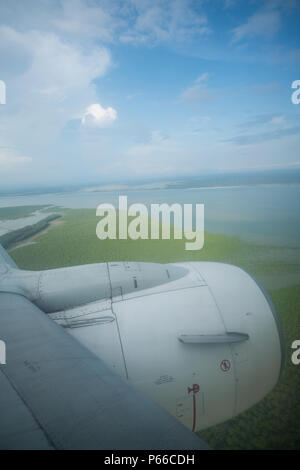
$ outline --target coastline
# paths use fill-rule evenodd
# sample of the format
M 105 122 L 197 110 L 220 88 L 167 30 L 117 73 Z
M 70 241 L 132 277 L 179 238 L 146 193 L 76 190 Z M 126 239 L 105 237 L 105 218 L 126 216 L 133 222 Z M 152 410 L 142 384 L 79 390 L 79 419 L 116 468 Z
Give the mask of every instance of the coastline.
M 11 250 L 23 244 L 31 239 L 36 236 L 49 229 L 51 225 L 58 219 L 62 217 L 61 214 L 53 214 L 40 221 L 35 224 L 26 226 L 22 228 L 16 230 L 10 231 L 0 236 L 0 244 L 7 250 Z

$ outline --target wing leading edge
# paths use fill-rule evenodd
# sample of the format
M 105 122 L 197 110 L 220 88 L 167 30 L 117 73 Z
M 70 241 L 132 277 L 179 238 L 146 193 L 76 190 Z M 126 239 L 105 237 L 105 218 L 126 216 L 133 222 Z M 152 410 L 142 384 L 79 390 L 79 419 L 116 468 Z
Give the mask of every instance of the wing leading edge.
M 18 269 L 17 265 L 16 264 L 13 260 L 8 254 L 4 248 L 3 248 L 1 244 L 0 245 L 0 264 L 7 264 L 12 267 Z
M 114 373 L 101 361 L 69 335 L 27 299 L 20 295 L 0 292 L 0 338 L 6 342 L 6 364 L 0 366 L 0 449 L 36 448 L 44 449 L 207 449 L 207 445 L 199 439 L 170 415 L 133 386 Z

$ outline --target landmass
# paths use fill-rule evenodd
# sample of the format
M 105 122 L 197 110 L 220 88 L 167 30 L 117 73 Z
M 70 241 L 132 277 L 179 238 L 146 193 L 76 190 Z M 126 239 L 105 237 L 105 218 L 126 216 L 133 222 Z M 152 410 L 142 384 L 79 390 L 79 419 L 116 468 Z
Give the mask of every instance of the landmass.
M 197 251 L 185 251 L 184 240 L 99 240 L 96 235 L 97 218 L 94 210 L 86 209 L 72 209 L 61 212 L 61 223 L 35 235 L 35 245 L 15 246 L 10 250 L 10 254 L 20 268 L 36 270 L 91 263 L 121 260 L 161 262 L 192 261 L 206 260 L 230 263 L 241 267 L 257 277 L 267 289 L 274 302 L 282 323 L 286 347 L 286 362 L 279 383 L 271 393 L 262 401 L 249 410 L 229 421 L 198 433 L 213 449 L 300 449 L 299 434 L 300 412 L 300 368 L 291 363 L 291 343 L 300 336 L 299 312 L 300 308 L 299 248 L 258 245 L 245 242 L 238 238 L 215 234 L 205 233 L 204 249 Z

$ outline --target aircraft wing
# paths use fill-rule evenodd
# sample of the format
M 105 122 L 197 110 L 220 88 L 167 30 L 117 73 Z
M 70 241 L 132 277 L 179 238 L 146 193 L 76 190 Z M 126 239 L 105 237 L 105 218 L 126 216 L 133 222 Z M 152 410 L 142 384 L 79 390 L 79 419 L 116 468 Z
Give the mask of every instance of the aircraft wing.
M 79 343 L 26 298 L 18 294 L 0 293 L 0 339 L 6 342 L 6 364 L 0 366 L 0 449 L 134 449 L 205 449 L 209 447 L 195 435 L 131 384 L 115 374 L 100 360 Z
M 16 264 L 13 260 L 8 254 L 4 248 L 3 248 L 1 244 L 0 245 L 0 265 L 7 264 L 12 267 L 18 269 L 17 265 Z

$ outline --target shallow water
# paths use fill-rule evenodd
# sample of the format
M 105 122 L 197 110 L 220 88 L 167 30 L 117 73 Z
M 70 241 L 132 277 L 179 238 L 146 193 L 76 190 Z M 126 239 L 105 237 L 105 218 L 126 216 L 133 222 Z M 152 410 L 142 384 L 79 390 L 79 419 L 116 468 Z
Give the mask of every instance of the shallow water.
M 35 224 L 46 218 L 52 214 L 53 213 L 44 213 L 39 211 L 35 211 L 29 216 L 15 219 L 5 220 L 0 220 L 0 236 L 11 231 L 17 230 L 27 226 Z
M 67 193 L 49 193 L 34 195 L 0 197 L 0 207 L 25 205 L 48 204 L 70 208 L 95 208 L 102 203 L 111 203 L 118 208 L 118 195 L 128 195 L 128 204 L 139 202 L 144 204 L 149 208 L 151 203 L 167 203 L 196 204 L 205 203 L 205 230 L 211 232 L 237 236 L 245 240 L 257 243 L 273 245 L 300 246 L 300 186 L 273 186 L 250 186 L 197 189 L 168 189 L 123 191 L 91 192 L 80 191 Z M 40 220 L 35 215 L 22 219 L 6 222 L 5 227 L 21 228 L 24 224 L 35 223 Z

